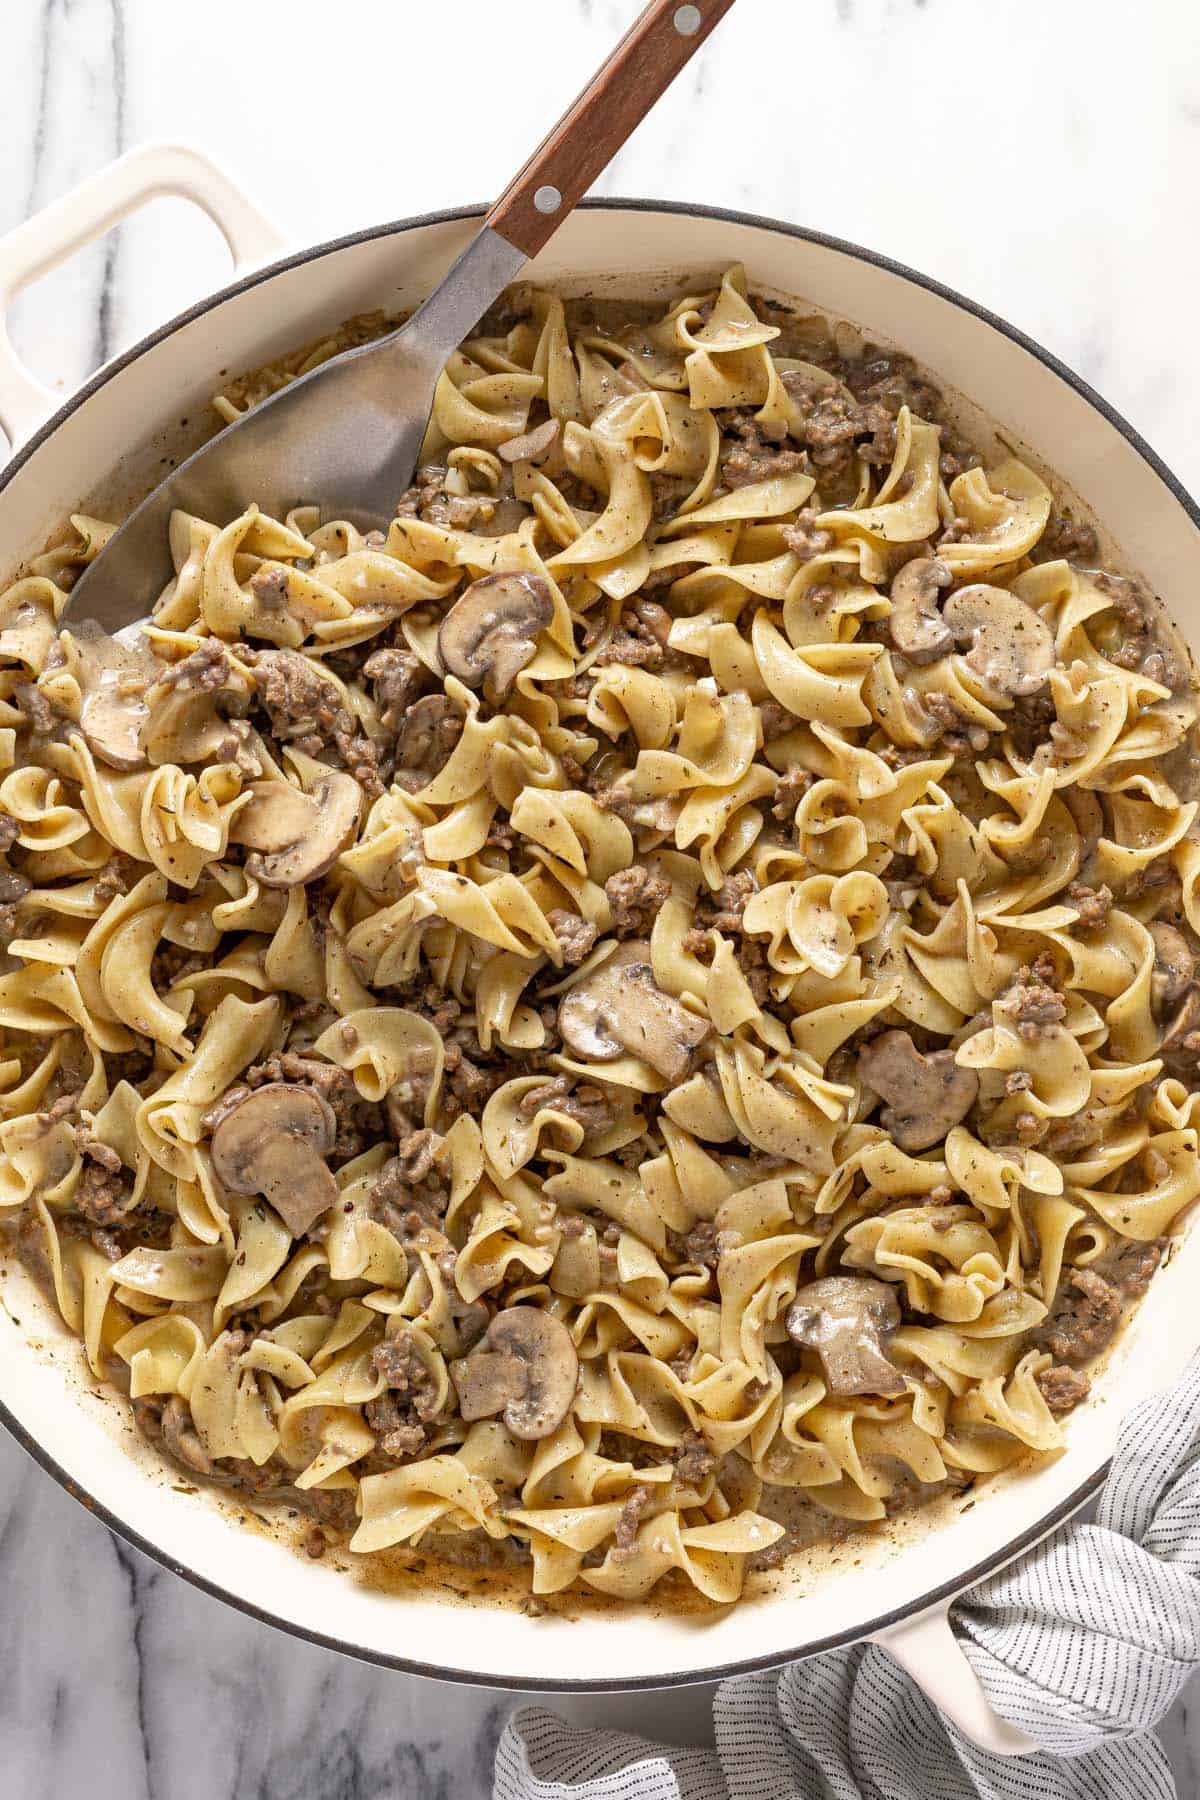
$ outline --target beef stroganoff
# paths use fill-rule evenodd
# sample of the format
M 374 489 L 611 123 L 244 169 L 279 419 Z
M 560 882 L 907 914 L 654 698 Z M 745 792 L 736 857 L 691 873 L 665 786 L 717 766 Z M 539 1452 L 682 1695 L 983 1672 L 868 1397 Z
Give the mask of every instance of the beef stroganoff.
M 114 638 L 58 624 L 73 577 L 102 547 L 109 527 L 87 516 L 2 596 L 0 1219 L 82 1342 L 92 1372 L 127 1391 L 141 1429 L 191 1475 L 303 1506 L 362 1554 L 402 1545 L 529 1564 L 534 1597 L 580 1586 L 638 1599 L 668 1573 L 719 1603 L 827 1518 L 847 1530 L 1062 1444 L 1064 1420 L 1199 1189 L 1200 881 L 1191 667 L 1145 595 L 1024 461 L 960 436 L 937 389 L 905 358 L 751 295 L 741 269 L 659 314 L 519 292 L 442 374 L 420 472 L 386 533 L 364 535 L 303 505 L 284 518 L 172 519 L 174 576 L 145 625 Z M 314 360 L 296 356 L 234 386 L 217 403 L 227 419 Z M 366 319 L 313 356 L 384 329 Z

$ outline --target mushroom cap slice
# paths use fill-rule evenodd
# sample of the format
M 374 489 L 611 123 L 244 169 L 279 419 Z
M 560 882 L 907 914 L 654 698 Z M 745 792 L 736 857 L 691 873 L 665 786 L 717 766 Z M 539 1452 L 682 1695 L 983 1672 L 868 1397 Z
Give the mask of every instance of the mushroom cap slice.
M 550 418 L 531 430 L 509 439 L 497 446 L 497 454 L 504 461 L 511 464 L 521 461 L 534 460 L 546 454 L 555 442 L 559 434 L 560 424 L 556 418 Z
M 439 625 L 438 648 L 445 670 L 473 689 L 485 684 L 488 695 L 500 700 L 507 695 L 517 674 L 534 658 L 538 632 L 550 623 L 554 610 L 549 584 L 540 576 L 519 571 L 489 575 L 473 582 L 453 604 Z
M 453 747 L 451 734 L 455 725 L 461 730 L 463 716 L 446 694 L 432 694 L 423 697 L 407 708 L 401 721 L 397 741 L 397 764 L 404 769 L 437 773 L 447 760 Z
M 515 1306 L 496 1313 L 478 1346 L 468 1356 L 452 1364 L 450 1370 L 458 1396 L 460 1413 L 467 1423 L 503 1412 L 504 1423 L 514 1436 L 527 1442 L 551 1436 L 571 1408 L 578 1380 L 578 1357 L 571 1335 L 559 1319 L 537 1307 Z
M 236 816 L 230 830 L 231 839 L 259 852 L 276 854 L 290 846 L 312 826 L 313 805 L 311 797 L 299 788 L 277 780 L 261 780 L 249 786 L 250 801 Z
M 139 627 L 125 633 L 127 641 L 83 626 L 74 636 L 81 690 L 80 729 L 89 747 L 101 761 L 124 772 L 145 766 L 146 758 L 140 739 L 149 711 L 146 695 L 165 669 L 141 636 Z
M 965 661 L 987 686 L 1007 697 L 1029 696 L 1042 688 L 1054 664 L 1054 639 L 1050 628 L 1034 609 L 1009 590 L 977 582 L 958 590 L 944 603 L 943 618 L 960 641 L 970 641 Z
M 252 783 L 251 800 L 235 817 L 230 833 L 231 840 L 247 845 L 253 853 L 245 859 L 247 872 L 266 887 L 288 888 L 309 883 L 326 873 L 353 835 L 358 819 L 362 796 L 358 783 L 348 773 L 330 770 L 308 794 L 280 780 Z
M 947 654 L 953 648 L 954 636 L 939 609 L 940 593 L 953 581 L 952 572 L 946 564 L 934 558 L 920 557 L 904 565 L 893 579 L 890 590 L 891 613 L 888 620 L 888 632 L 895 649 L 911 662 L 919 664 L 931 662 Z
M 906 1030 L 888 1030 L 862 1047 L 856 1065 L 859 1082 L 876 1092 L 886 1103 L 880 1122 L 898 1147 L 907 1152 L 921 1151 L 942 1140 L 948 1131 L 966 1115 L 978 1095 L 978 1077 L 974 1070 L 958 1066 L 952 1049 L 921 1054 Z
M 884 1352 L 882 1338 L 899 1326 L 902 1317 L 896 1293 L 888 1283 L 873 1278 L 841 1275 L 821 1278 L 799 1289 L 784 1322 L 792 1341 L 815 1350 L 820 1358 L 829 1392 L 842 1395 L 867 1394 L 894 1396 L 905 1392 L 906 1382 Z
M 211 1155 L 214 1170 L 226 1189 L 239 1194 L 261 1194 L 277 1211 L 294 1238 L 302 1236 L 338 1199 L 338 1186 L 324 1159 L 332 1151 L 336 1137 L 336 1119 L 327 1102 L 311 1089 L 294 1084 L 271 1083 L 252 1092 L 221 1119 L 211 1137 Z
M 648 942 L 630 941 L 620 946 L 610 958 L 564 995 L 559 1007 L 558 1026 L 565 1043 L 580 1055 L 599 1062 L 613 1061 L 624 1052 L 635 1054 L 668 1079 L 676 1082 L 685 1075 L 697 1045 L 709 1034 L 712 1024 L 660 989 L 654 979 Z
M 146 759 L 140 743 L 140 732 L 149 714 L 145 699 L 125 696 L 114 686 L 106 685 L 84 696 L 81 704 L 80 727 L 85 740 L 95 756 L 112 768 L 125 772 L 144 766 Z

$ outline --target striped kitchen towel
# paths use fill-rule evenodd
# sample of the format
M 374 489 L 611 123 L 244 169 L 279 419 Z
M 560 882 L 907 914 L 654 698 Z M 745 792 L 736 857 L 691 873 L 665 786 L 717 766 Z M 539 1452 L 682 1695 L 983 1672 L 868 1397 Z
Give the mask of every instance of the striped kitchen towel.
M 970 1800 L 1168 1800 L 1176 1791 L 1164 1753 L 1151 1732 L 1200 1660 L 1200 1359 L 1168 1396 L 1146 1403 L 1127 1422 L 1093 1523 L 1069 1524 L 1019 1562 L 967 1593 L 955 1608 L 956 1630 L 996 1709 L 1043 1746 L 1038 1754 L 1009 1760 L 981 1751 L 943 1719 L 883 1650 L 862 1645 L 723 1684 L 714 1701 L 715 1750 L 671 1749 L 629 1736 L 571 1729 L 542 1707 L 524 1708 L 510 1720 L 497 1753 L 495 1800 Z

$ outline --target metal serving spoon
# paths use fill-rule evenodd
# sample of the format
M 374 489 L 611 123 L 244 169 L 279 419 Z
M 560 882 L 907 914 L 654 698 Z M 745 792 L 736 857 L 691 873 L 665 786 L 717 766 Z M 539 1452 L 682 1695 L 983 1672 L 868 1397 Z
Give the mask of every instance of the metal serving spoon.
M 67 611 L 73 624 L 87 617 L 112 632 L 143 616 L 170 574 L 167 525 L 176 508 L 224 523 L 253 501 L 275 518 L 301 502 L 320 504 L 324 518 L 347 518 L 364 530 L 386 527 L 413 474 L 432 406 L 435 381 L 451 353 L 548 239 L 731 6 L 734 0 L 651 0 L 613 52 L 492 207 L 478 233 L 431 295 L 398 331 L 331 359 L 263 401 L 196 451 L 139 505 L 73 587 Z

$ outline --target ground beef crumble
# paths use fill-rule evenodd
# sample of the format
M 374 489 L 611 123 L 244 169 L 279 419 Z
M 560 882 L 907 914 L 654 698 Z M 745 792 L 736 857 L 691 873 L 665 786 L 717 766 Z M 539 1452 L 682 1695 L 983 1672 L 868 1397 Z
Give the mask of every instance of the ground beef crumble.
M 781 534 L 787 547 L 803 561 L 808 561 L 822 554 L 831 548 L 834 542 L 833 534 L 817 525 L 818 513 L 813 509 L 805 508 L 798 513 L 795 522 L 784 526 Z
M 1159 628 L 1159 611 L 1154 602 L 1136 579 L 1103 571 L 1093 571 L 1092 583 L 1105 594 L 1123 627 L 1120 643 L 1109 651 L 1110 660 L 1122 668 L 1144 674 L 1146 678 L 1176 692 L 1187 685 L 1188 677 Z
M 669 1245 L 673 1254 L 680 1259 L 715 1270 L 722 1254 L 722 1247 L 716 1227 L 711 1221 L 699 1220 L 684 1234 L 670 1234 Z
M 664 666 L 668 656 L 667 639 L 672 623 L 671 616 L 655 601 L 639 598 L 622 612 L 620 625 L 610 641 L 595 656 L 593 668 L 614 664 L 658 670 Z
M 614 1561 L 628 1560 L 635 1554 L 638 1534 L 643 1516 L 652 1503 L 653 1494 L 649 1485 L 642 1482 L 636 1485 L 622 1507 L 613 1534 L 613 1548 L 611 1554 Z
M 1104 1278 L 1108 1280 L 1128 1299 L 1140 1298 L 1147 1290 L 1162 1261 L 1166 1240 L 1158 1239 L 1147 1241 L 1122 1240 L 1103 1259 Z
M 445 466 L 430 464 L 419 469 L 415 481 L 400 498 L 396 506 L 396 517 L 419 517 L 423 522 L 451 529 L 467 529 L 490 522 L 496 510 L 496 502 L 487 496 L 451 494 L 445 489 L 449 471 Z
M 1068 888 L 1068 901 L 1079 910 L 1079 927 L 1084 930 L 1099 929 L 1107 924 L 1114 897 L 1108 885 L 1102 885 L 1097 889 L 1076 881 Z
M 775 700 L 768 700 L 762 703 L 759 710 L 765 744 L 769 744 L 778 738 L 796 729 L 799 723 L 796 717 L 790 711 Z
M 616 1117 L 612 1103 L 602 1088 L 590 1083 L 577 1083 L 570 1077 L 558 1076 L 549 1079 L 526 1091 L 517 1106 L 518 1116 L 531 1119 L 543 1107 L 561 1113 L 580 1124 L 588 1135 L 596 1136 L 611 1127 Z
M 125 1170 L 119 1154 L 96 1138 L 88 1127 L 80 1125 L 74 1128 L 74 1144 L 84 1161 L 81 1176 L 73 1196 L 73 1205 L 90 1223 L 108 1229 L 124 1220 L 135 1207 L 133 1175 Z
M 653 874 L 643 866 L 638 865 L 617 873 L 605 880 L 604 889 L 613 911 L 613 929 L 620 938 L 648 936 L 658 912 L 670 894 L 670 884 L 663 878 Z
M 1050 741 L 1051 731 L 1058 719 L 1053 700 L 1045 691 L 1028 696 L 1018 696 L 1006 718 L 1007 730 L 1017 759 L 1023 763 L 1030 763 L 1040 747 Z
M 742 933 L 744 929 L 744 912 L 749 901 L 758 888 L 752 872 L 742 870 L 729 877 L 715 892 L 705 893 L 698 902 L 694 916 L 696 928 L 707 930 L 716 930 L 728 933 Z
M 967 719 L 959 712 L 951 697 L 936 690 L 919 695 L 919 711 L 927 722 L 927 753 L 949 754 L 958 757 L 965 757 L 986 747 L 987 733 Z
M 402 1329 L 384 1338 L 371 1354 L 372 1367 L 382 1376 L 388 1391 L 399 1400 L 406 1402 L 421 1421 L 426 1422 L 437 1416 L 438 1406 L 437 1382 L 417 1347 L 410 1331 Z
M 143 865 L 139 865 L 133 857 L 118 852 L 107 861 L 94 877 L 93 892 L 96 900 L 105 902 L 128 892 L 141 876 Z
M 371 684 L 382 727 L 393 736 L 397 733 L 405 712 L 420 691 L 424 669 L 412 651 L 395 647 L 385 647 L 374 652 L 363 664 L 363 675 Z
M 395 1161 L 398 1171 L 408 1183 L 417 1184 L 427 1179 L 436 1163 L 438 1154 L 444 1141 L 437 1132 L 426 1128 L 418 1128 L 397 1142 Z
M 807 467 L 807 456 L 793 449 L 781 447 L 778 440 L 772 440 L 751 412 L 735 410 L 721 413 L 718 417 L 727 447 L 723 449 L 720 467 L 720 477 L 726 488 L 735 489 L 781 476 L 803 472 Z
M 1122 1307 L 1121 1294 L 1093 1269 L 1072 1267 L 1064 1271 L 1060 1292 L 1050 1316 L 1036 1336 L 1058 1361 L 1071 1365 L 1087 1362 L 1099 1354 L 1112 1340 L 1120 1322 Z
M 163 942 L 155 952 L 151 962 L 151 978 L 155 987 L 160 990 L 167 989 L 208 966 L 206 959 L 176 944 Z
M 241 655 L 253 670 L 259 703 L 268 716 L 271 734 L 281 743 L 289 743 L 317 759 L 332 752 L 338 763 L 358 781 L 369 801 L 383 792 L 378 751 L 343 704 L 339 688 L 309 658 L 288 649 L 243 649 Z
M 444 1067 L 447 1089 L 443 1094 L 443 1105 L 449 1122 L 462 1111 L 478 1112 L 490 1096 L 511 1074 L 506 1053 L 498 1046 L 489 1052 L 484 1052 L 473 1029 L 465 1025 L 457 1025 L 446 1042 Z
M 206 638 L 195 651 L 175 663 L 166 665 L 158 679 L 159 686 L 168 689 L 189 690 L 205 693 L 215 692 L 230 685 L 235 679 L 235 672 L 228 647 L 219 638 Z
M 0 869 L 0 953 L 7 952 L 11 943 L 22 933 L 21 903 L 31 889 L 31 884 L 26 877 L 7 869 Z
M 563 955 L 564 964 L 568 967 L 573 967 L 584 961 L 594 946 L 598 935 L 597 927 L 573 912 L 557 908 L 547 912 L 547 922 L 554 933 Z
M 1091 563 L 1098 557 L 1100 550 L 1099 539 L 1094 527 L 1083 521 L 1076 521 L 1066 514 L 1055 510 L 1032 553 L 1033 559 L 1039 562 L 1065 558 L 1076 562 Z
M 1027 1041 L 1036 1041 L 1049 1035 L 1066 1018 L 1066 1002 L 1057 990 L 1053 961 L 1047 956 L 1042 956 L 1032 966 L 1020 968 L 1002 995 L 1000 1003 L 1002 1009 L 1013 1022 L 1019 1035 Z
M 252 574 L 249 584 L 251 592 L 265 613 L 280 613 L 287 608 L 290 590 L 289 570 L 281 565 L 260 567 Z
M 711 1449 L 701 1434 L 688 1431 L 671 1454 L 676 1479 L 680 1484 L 695 1488 L 700 1486 L 716 1468 L 721 1458 Z
M 794 821 L 799 806 L 804 796 L 814 784 L 815 778 L 810 771 L 797 767 L 786 771 L 781 777 L 776 788 L 771 809 L 773 817 L 783 823 Z
M 368 1206 L 372 1217 L 382 1224 L 406 1247 L 424 1234 L 439 1228 L 448 1203 L 449 1193 L 445 1178 L 436 1166 L 430 1166 L 419 1175 L 413 1175 L 413 1159 L 395 1156 L 384 1164 L 370 1192 Z
M 1089 1378 L 1081 1372 L 1065 1367 L 1054 1365 L 1040 1372 L 1034 1379 L 1051 1413 L 1057 1417 L 1066 1414 L 1087 1397 L 1091 1386 Z

